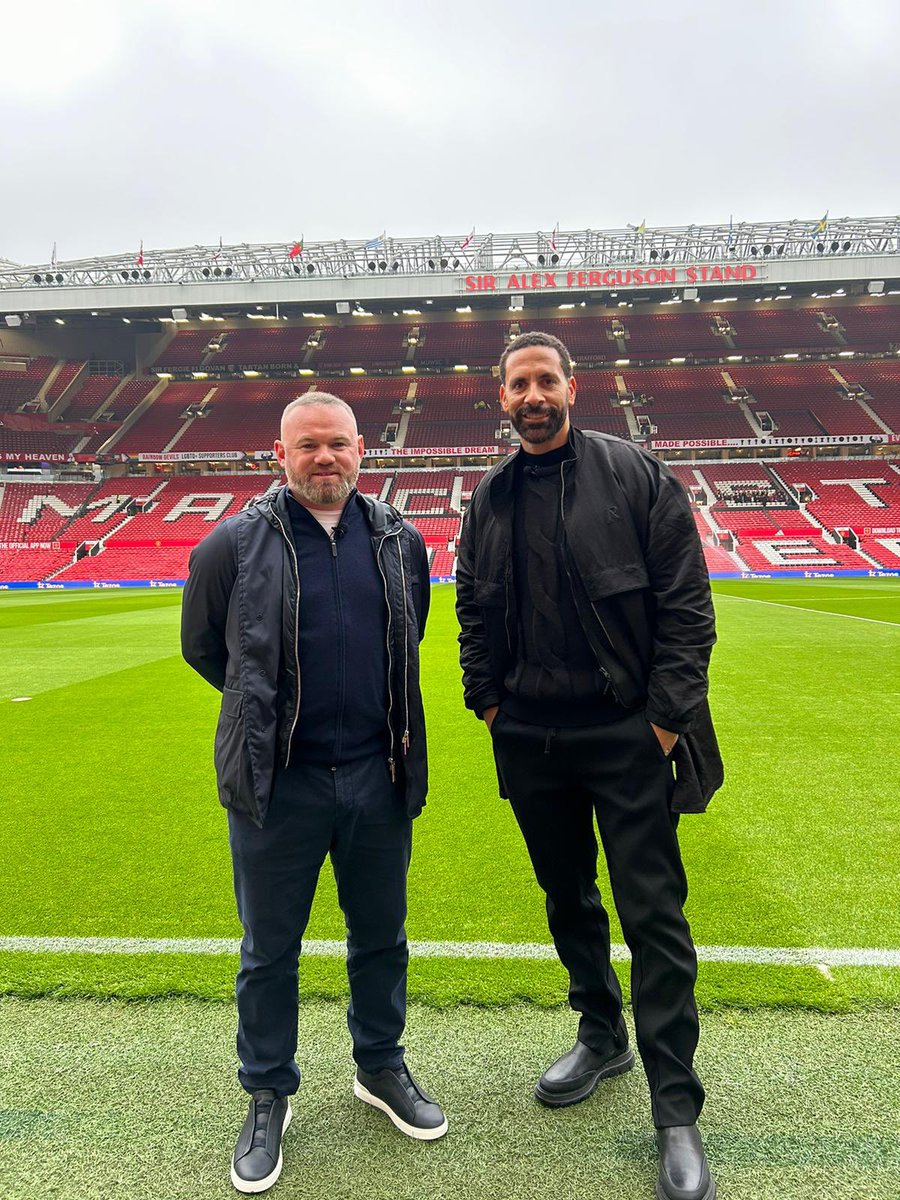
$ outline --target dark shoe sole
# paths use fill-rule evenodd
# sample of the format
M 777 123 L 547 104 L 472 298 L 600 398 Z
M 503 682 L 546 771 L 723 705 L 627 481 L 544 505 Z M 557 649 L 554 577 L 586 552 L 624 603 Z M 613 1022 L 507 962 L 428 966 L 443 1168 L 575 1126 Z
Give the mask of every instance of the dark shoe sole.
M 716 1200 L 717 1192 L 715 1181 L 711 1179 L 709 1187 L 698 1200 Z M 671 1200 L 669 1193 L 663 1189 L 662 1185 L 657 1180 L 656 1189 L 656 1194 L 657 1200 Z
M 633 1068 L 634 1062 L 634 1051 L 629 1049 L 622 1054 L 609 1060 L 599 1069 L 588 1077 L 587 1082 L 579 1087 L 568 1092 L 549 1092 L 542 1088 L 539 1080 L 534 1091 L 535 1097 L 543 1104 L 549 1107 L 563 1107 L 573 1105 L 587 1099 L 596 1089 L 599 1083 L 604 1079 L 625 1073 Z
M 280 1145 L 278 1158 L 274 1169 L 269 1175 L 258 1180 L 245 1180 L 237 1173 L 233 1157 L 231 1165 L 231 1182 L 235 1189 L 243 1194 L 258 1194 L 267 1190 L 273 1186 L 280 1176 L 283 1166 L 283 1152 Z M 288 1102 L 281 1133 L 283 1137 L 292 1120 L 292 1113 L 290 1102 Z

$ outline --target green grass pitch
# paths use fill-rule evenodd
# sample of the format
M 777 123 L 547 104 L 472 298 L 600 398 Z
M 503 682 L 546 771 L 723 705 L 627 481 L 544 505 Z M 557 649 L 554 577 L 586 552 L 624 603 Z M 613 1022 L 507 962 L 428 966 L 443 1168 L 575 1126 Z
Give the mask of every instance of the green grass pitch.
M 216 801 L 210 755 L 219 697 L 181 661 L 178 649 L 180 594 L 165 592 L 86 592 L 0 595 L 0 936 L 237 937 L 224 813 Z M 895 745 L 900 719 L 900 586 L 888 580 L 721 582 L 715 585 L 720 640 L 712 661 L 712 700 L 729 778 L 706 815 L 686 818 L 679 827 L 690 880 L 689 915 L 697 944 L 719 946 L 900 948 L 900 919 L 896 899 L 900 759 Z M 488 735 L 461 703 L 452 587 L 436 587 L 422 665 L 432 764 L 429 803 L 415 830 L 408 931 L 413 940 L 547 942 L 542 901 L 508 806 L 498 798 Z M 229 997 L 236 963 L 231 955 L 106 955 L 0 953 L 0 993 Z M 703 963 L 697 994 L 704 1005 L 798 1005 L 836 1010 L 900 1001 L 900 969 L 855 967 L 835 969 Z M 521 997 L 549 1005 L 564 998 L 565 979 L 557 963 L 547 961 L 419 958 L 410 967 L 410 992 L 430 1004 L 507 1002 Z M 302 988 L 310 995 L 337 996 L 346 987 L 340 958 L 306 958 L 301 969 Z M 343 938 L 344 926 L 326 869 L 308 933 L 313 938 Z

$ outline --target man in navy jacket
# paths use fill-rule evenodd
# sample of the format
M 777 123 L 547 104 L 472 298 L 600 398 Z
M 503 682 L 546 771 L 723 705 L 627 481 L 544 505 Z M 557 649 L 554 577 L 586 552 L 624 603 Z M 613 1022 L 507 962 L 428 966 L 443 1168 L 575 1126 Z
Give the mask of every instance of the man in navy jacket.
M 418 649 L 427 618 L 430 577 L 422 536 L 389 506 L 358 493 L 355 486 L 364 449 L 350 406 L 328 393 L 310 392 L 287 405 L 274 449 L 288 485 L 217 527 L 193 552 L 183 601 L 182 644 L 185 659 L 224 696 L 214 745 L 219 796 L 228 813 L 236 898 L 244 933 L 237 984 L 239 1079 L 252 1101 L 232 1159 L 231 1181 L 240 1192 L 259 1193 L 274 1184 L 282 1168 L 281 1138 L 291 1119 L 289 1096 L 297 1090 L 298 960 L 321 866 L 330 853 L 348 933 L 349 1024 L 357 1070 L 353 1091 L 413 1138 L 430 1141 L 446 1133 L 447 1121 L 439 1106 L 418 1086 L 405 1064 L 403 1047 L 408 953 L 404 924 L 412 819 L 423 807 L 427 784 L 424 718 L 418 678 Z

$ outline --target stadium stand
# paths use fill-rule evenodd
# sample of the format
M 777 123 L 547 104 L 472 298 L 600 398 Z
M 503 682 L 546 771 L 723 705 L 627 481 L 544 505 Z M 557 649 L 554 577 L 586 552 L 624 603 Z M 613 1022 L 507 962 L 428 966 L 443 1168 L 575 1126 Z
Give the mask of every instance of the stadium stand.
M 579 366 L 574 423 L 625 438 L 646 437 L 651 443 L 775 437 L 889 437 L 900 428 L 900 361 L 857 357 L 900 347 L 900 304 L 832 297 L 791 304 L 674 305 L 644 312 L 625 302 L 617 309 L 537 318 L 526 312 L 483 319 L 435 317 L 431 311 L 380 320 L 322 318 L 321 324 L 215 323 L 200 329 L 179 328 L 161 350 L 150 376 L 90 375 L 87 359 L 41 355 L 22 360 L 0 355 L 0 454 L 109 456 L 192 455 L 269 451 L 285 403 L 312 387 L 337 393 L 353 406 L 367 447 L 440 460 L 440 451 L 516 444 L 497 398 L 498 379 L 489 372 L 513 333 L 541 327 L 567 343 Z M 675 462 L 672 468 L 691 495 L 710 570 L 778 570 L 798 555 L 829 569 L 896 568 L 900 554 L 900 472 L 882 458 L 759 461 L 743 457 L 730 461 Z M 219 519 L 238 510 L 276 478 L 266 469 L 238 474 L 120 476 L 100 483 L 7 483 L 0 501 L 0 544 L 39 546 L 43 549 L 0 550 L 0 569 L 7 578 L 111 579 L 181 578 L 189 548 Z M 486 469 L 396 467 L 364 470 L 360 490 L 388 498 L 423 529 L 436 574 L 450 574 L 462 512 Z M 208 369 L 210 378 L 160 381 L 155 372 L 186 375 Z M 35 520 L 23 524 L 17 517 L 40 495 Z M 825 359 L 785 362 L 784 354 L 827 355 Z M 245 378 L 239 372 L 256 370 L 293 377 Z M 58 420 L 48 423 L 46 410 L 62 397 Z M 102 546 L 75 563 L 71 557 L 98 543 Z M 837 546 L 834 530 L 851 540 Z M 134 418 L 152 391 L 153 400 Z
M 48 407 L 58 400 L 81 372 L 85 370 L 87 364 L 82 360 L 75 361 L 67 360 L 61 363 L 58 371 L 47 390 L 45 395 L 45 399 Z
M 199 370 L 208 353 L 207 348 L 210 342 L 216 338 L 218 331 L 209 328 L 198 330 L 179 330 L 174 337 L 164 348 L 158 356 L 153 369 L 159 372 L 175 372 Z
M 472 366 L 492 366 L 497 364 L 508 339 L 509 323 L 496 321 L 459 321 L 435 322 L 423 327 L 415 358 L 416 363 L 449 367 L 460 364 Z
M 679 367 L 665 368 L 623 369 L 617 374 L 627 392 L 636 397 L 634 412 L 636 418 L 646 417 L 656 429 L 658 439 L 750 438 L 755 436 L 755 431 L 739 408 L 725 403 L 727 389 L 720 369 L 715 367 Z
M 808 512 L 825 528 L 852 528 L 859 533 L 874 527 L 900 527 L 900 473 L 886 460 L 845 460 L 838 462 L 780 462 L 772 466 L 773 473 L 797 494 L 806 487 L 813 495 L 807 504 Z
M 95 486 L 87 483 L 64 484 L 43 482 L 0 485 L 0 543 L 21 542 L 48 543 L 59 539 L 82 505 L 88 502 L 96 490 Z
M 278 480 L 269 474 L 222 474 L 213 475 L 123 476 L 97 484 L 6 483 L 0 495 L 0 571 L 3 579 L 78 581 L 181 578 L 189 550 L 219 520 L 240 510 Z M 714 571 L 801 569 L 825 571 L 879 567 L 896 570 L 900 551 L 900 467 L 885 460 L 846 460 L 836 461 L 758 463 L 674 464 L 675 475 L 705 503 L 693 510 L 709 568 Z M 461 514 L 485 470 L 401 469 L 392 471 L 364 470 L 359 490 L 388 499 L 423 531 L 435 575 L 450 575 Z M 748 505 L 742 486 L 773 489 L 778 499 L 764 508 Z M 813 499 L 798 508 L 785 505 L 789 492 L 807 487 Z M 829 541 L 835 530 L 853 530 L 858 548 Z M 77 548 L 102 543 L 101 551 L 72 562 Z M 715 543 L 718 532 L 735 538 L 731 552 Z M 42 549 L 3 549 L 30 543 Z
M 359 321 L 349 325 L 324 327 L 324 339 L 315 354 L 315 363 L 319 369 L 325 370 L 353 366 L 377 368 L 390 367 L 397 368 L 406 361 L 409 348 L 406 339 L 412 325 L 407 317 L 405 324 L 363 324 Z
M 13 412 L 35 399 L 56 364 L 56 360 L 48 356 L 41 356 L 23 360 L 10 356 L 0 355 L 0 412 Z M 25 360 L 26 367 L 25 371 L 14 369 Z
M 866 362 L 855 362 L 846 372 L 848 379 L 863 386 L 870 395 L 866 403 L 891 432 L 900 434 L 900 363 L 887 360 Z
M 206 361 L 206 365 L 215 369 L 262 369 L 301 366 L 309 355 L 308 340 L 311 330 L 304 328 L 263 328 L 252 329 L 228 330 L 218 338 L 222 348 L 212 353 Z
M 190 546 L 146 547 L 124 545 L 120 546 L 111 546 L 95 556 L 87 556 L 54 575 L 54 580 L 60 582 L 80 582 L 87 583 L 103 580 L 178 580 L 187 578 Z
M 95 375 L 86 378 L 66 406 L 63 418 L 66 422 L 91 420 L 100 412 L 116 387 L 123 381 L 119 376 Z M 145 394 L 149 389 L 149 382 L 143 380 L 141 384 Z

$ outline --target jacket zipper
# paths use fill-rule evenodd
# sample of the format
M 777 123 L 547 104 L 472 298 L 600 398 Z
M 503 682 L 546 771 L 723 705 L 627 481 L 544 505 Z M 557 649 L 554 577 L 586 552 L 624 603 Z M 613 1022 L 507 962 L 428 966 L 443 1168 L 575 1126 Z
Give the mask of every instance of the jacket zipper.
M 289 767 L 293 735 L 299 718 L 301 695 L 301 687 L 299 653 L 298 647 L 299 635 L 299 606 L 300 590 L 299 567 L 295 548 L 284 527 L 279 516 L 275 513 L 273 508 L 273 515 L 289 549 L 293 565 L 296 587 L 296 600 L 294 612 L 294 652 L 297 684 L 296 707 L 288 741 L 287 751 L 284 764 L 285 768 Z
M 390 603 L 387 576 L 381 561 L 381 552 L 385 541 L 392 536 L 399 536 L 402 526 L 393 533 L 385 535 L 379 543 L 376 555 L 376 562 L 383 582 L 388 619 L 387 626 L 386 640 L 388 659 L 388 705 L 389 753 L 388 763 L 392 782 L 396 782 L 396 767 L 394 755 L 394 733 L 392 721 L 393 711 L 393 696 L 392 683 L 393 657 L 391 647 L 391 640 L 393 620 Z
M 341 594 L 338 565 L 337 541 L 333 529 L 328 535 L 331 546 L 333 565 L 333 579 L 335 591 L 335 599 L 338 615 L 338 635 L 340 642 L 338 657 L 339 669 L 339 699 L 338 710 L 339 718 L 343 716 L 344 708 L 346 654 L 344 642 L 344 628 L 342 615 Z M 336 743 L 334 753 L 334 763 L 340 762 L 343 736 L 342 722 L 339 721 L 336 736 Z
M 408 685 L 409 649 L 408 641 L 409 635 L 409 624 L 405 572 L 402 545 L 398 539 L 397 549 L 400 562 L 402 593 L 403 593 L 404 633 L 404 732 L 402 740 L 403 751 L 404 755 L 408 753 L 410 743 Z
M 509 557 L 507 560 L 504 573 L 504 584 L 505 606 L 504 623 L 508 647 L 511 656 L 514 652 L 510 629 L 510 578 L 511 574 Z
M 565 529 L 565 514 L 564 510 L 566 482 L 565 475 L 565 462 L 560 464 L 561 489 L 560 494 L 560 515 L 563 532 L 563 558 L 574 601 L 576 597 L 571 569 L 569 565 L 568 544 Z M 615 647 L 611 639 L 592 599 L 588 596 L 589 603 L 602 633 L 614 654 L 615 654 Z M 616 691 L 609 673 L 603 666 L 598 657 L 598 667 L 607 682 L 610 691 L 615 701 L 620 704 L 622 703 Z

